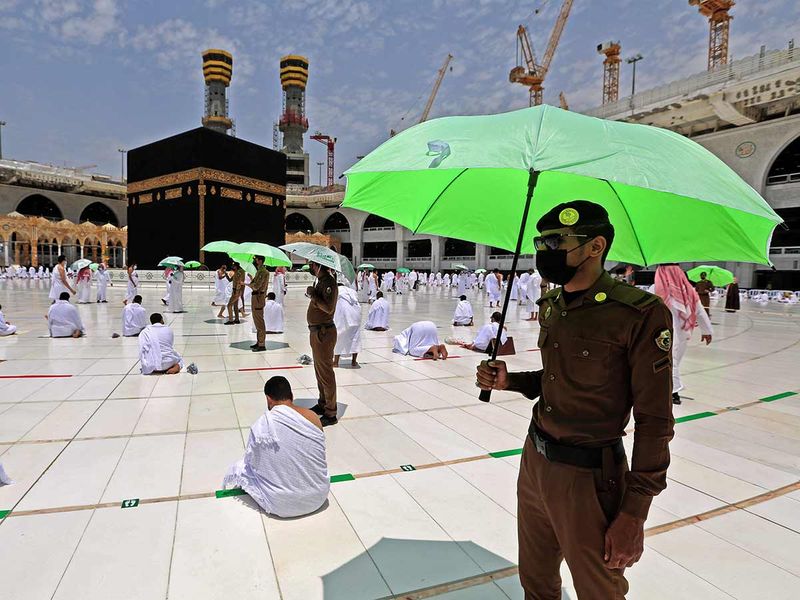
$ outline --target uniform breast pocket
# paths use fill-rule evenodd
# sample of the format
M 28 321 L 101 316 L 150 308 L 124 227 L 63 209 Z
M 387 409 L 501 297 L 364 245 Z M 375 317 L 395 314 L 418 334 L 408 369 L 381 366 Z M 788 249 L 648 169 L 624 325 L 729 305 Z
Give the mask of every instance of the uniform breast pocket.
M 608 382 L 608 374 L 611 350 L 611 344 L 604 342 L 576 337 L 571 339 L 571 348 L 570 355 L 575 372 L 574 377 L 577 382 L 590 387 L 602 386 Z

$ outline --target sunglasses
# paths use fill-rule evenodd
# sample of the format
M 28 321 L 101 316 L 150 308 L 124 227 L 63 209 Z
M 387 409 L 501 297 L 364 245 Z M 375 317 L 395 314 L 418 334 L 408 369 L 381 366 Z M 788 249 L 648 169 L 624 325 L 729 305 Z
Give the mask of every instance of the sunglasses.
M 557 233 L 544 236 L 537 236 L 533 238 L 534 249 L 537 251 L 558 250 L 563 238 L 589 238 L 589 235 L 581 234 L 561 234 Z

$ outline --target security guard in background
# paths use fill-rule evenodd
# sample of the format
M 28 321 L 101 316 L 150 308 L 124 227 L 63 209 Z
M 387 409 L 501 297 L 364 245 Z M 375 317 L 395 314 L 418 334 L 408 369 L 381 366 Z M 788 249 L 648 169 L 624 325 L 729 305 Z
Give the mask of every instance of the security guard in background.
M 702 305 L 708 316 L 710 316 L 710 293 L 714 291 L 714 286 L 711 281 L 707 279 L 707 272 L 700 272 L 700 280 L 695 287 Z
M 253 320 L 257 333 L 257 343 L 251 346 L 252 352 L 260 352 L 266 350 L 265 341 L 266 329 L 263 312 L 266 302 L 266 292 L 269 282 L 269 273 L 264 265 L 264 257 L 260 256 L 254 256 L 254 263 L 258 271 L 250 284 L 244 284 L 249 286 L 252 290 L 251 307 Z
M 556 600 L 561 598 L 559 564 L 566 559 L 580 600 L 623 598 L 629 587 L 623 571 L 639 560 L 643 551 L 644 523 L 653 497 L 666 487 L 666 473 L 669 462 L 668 444 L 673 435 L 671 358 L 672 320 L 670 312 L 658 297 L 615 280 L 602 268 L 615 234 L 605 209 L 589 201 L 574 201 L 556 206 L 536 223 L 541 234 L 534 239 L 537 266 L 543 277 L 559 286 L 540 298 L 538 346 L 541 350 L 543 370 L 509 374 L 503 361 L 483 361 L 476 372 L 479 388 L 516 391 L 537 401 L 523 451 L 518 484 L 519 573 L 527 600 Z M 621 439 L 632 412 L 636 426 L 630 471 Z
M 231 296 L 227 305 L 228 319 L 224 324 L 227 325 L 236 324 L 240 324 L 239 311 L 239 303 L 244 292 L 245 272 L 241 265 L 237 263 L 231 282 L 232 290 Z
M 311 409 L 320 416 L 323 427 L 337 423 L 337 406 L 336 383 L 333 365 L 334 348 L 337 340 L 337 332 L 333 319 L 338 297 L 338 291 L 336 279 L 331 270 L 327 267 L 311 262 L 310 269 L 317 279 L 316 285 L 307 287 L 306 295 L 311 299 L 307 310 L 307 320 L 310 333 L 310 343 L 319 393 L 318 404 Z

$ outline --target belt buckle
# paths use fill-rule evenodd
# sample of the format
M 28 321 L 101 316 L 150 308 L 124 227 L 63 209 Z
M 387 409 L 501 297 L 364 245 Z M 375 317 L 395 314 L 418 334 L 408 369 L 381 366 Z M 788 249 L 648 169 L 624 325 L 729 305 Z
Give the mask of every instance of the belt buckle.
M 536 433 L 534 436 L 534 442 L 537 452 L 544 456 L 545 458 L 549 460 L 547 449 L 547 441 L 543 439 Z

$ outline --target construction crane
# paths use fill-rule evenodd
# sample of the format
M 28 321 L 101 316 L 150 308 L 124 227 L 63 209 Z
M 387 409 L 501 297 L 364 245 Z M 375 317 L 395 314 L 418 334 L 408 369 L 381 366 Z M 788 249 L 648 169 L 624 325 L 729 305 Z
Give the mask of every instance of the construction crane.
M 621 49 L 621 45 L 619 41 L 610 41 L 597 45 L 597 53 L 605 55 L 604 66 L 602 104 L 604 105 L 618 100 L 619 94 L 620 57 Z
M 430 94 L 422 113 L 418 123 L 421 123 L 427 120 L 436 97 L 444 77 L 448 69 L 452 72 L 452 67 L 449 66 L 453 58 L 453 57 L 449 52 L 442 66 L 437 72 L 437 76 Z M 390 133 L 390 138 L 396 135 L 397 131 L 391 128 Z M 401 121 L 405 119 L 405 116 L 402 116 Z
M 567 100 L 567 99 L 563 91 L 561 91 L 559 95 L 559 101 L 560 107 L 564 110 L 569 110 L 569 106 Z
M 517 30 L 518 50 L 518 66 L 512 69 L 509 75 L 509 80 L 513 83 L 519 83 L 529 87 L 529 105 L 534 106 L 543 104 L 543 89 L 542 85 L 550 66 L 572 6 L 574 0 L 564 0 L 559 14 L 554 25 L 542 62 L 538 64 L 528 37 L 527 30 L 524 25 L 520 25 Z M 526 65 L 520 65 L 520 53 Z
M 699 12 L 709 20 L 708 69 L 709 71 L 728 63 L 728 50 L 730 26 L 730 22 L 733 18 L 728 12 L 735 4 L 735 0 L 689 0 L 689 5 L 698 7 Z
M 334 149 L 337 138 L 333 138 L 318 131 L 317 130 L 310 138 L 326 145 L 327 149 L 327 187 L 330 187 L 334 185 Z

